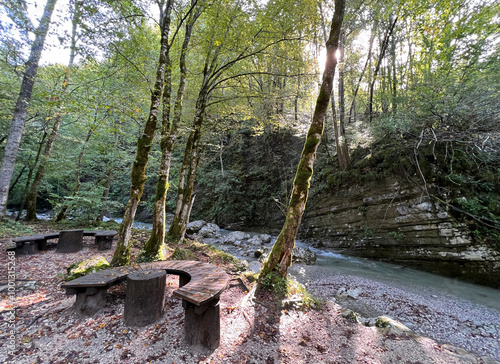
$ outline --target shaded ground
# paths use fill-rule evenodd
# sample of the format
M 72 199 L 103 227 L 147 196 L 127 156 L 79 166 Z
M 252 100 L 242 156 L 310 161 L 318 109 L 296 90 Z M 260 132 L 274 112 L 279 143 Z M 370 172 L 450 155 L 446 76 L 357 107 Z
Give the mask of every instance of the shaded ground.
M 100 255 L 110 260 L 113 251 L 99 252 L 93 244 L 93 238 L 85 238 L 85 246 L 82 252 L 70 254 L 59 254 L 52 250 L 35 255 L 16 257 L 16 302 L 9 301 L 4 287 L 7 280 L 7 255 L 3 248 L 0 254 L 2 296 L 0 303 L 0 314 L 3 320 L 0 336 L 0 362 L 15 363 L 232 363 L 411 363 L 493 363 L 451 346 L 441 346 L 432 340 L 421 336 L 385 334 L 383 330 L 349 321 L 341 315 L 341 307 L 333 302 L 326 303 L 321 310 L 298 311 L 280 309 L 278 300 L 269 293 L 261 293 L 252 299 L 248 294 L 249 284 L 234 271 L 232 264 L 212 256 L 212 251 L 200 249 L 195 254 L 198 259 L 218 263 L 232 276 L 230 286 L 221 296 L 221 345 L 215 352 L 196 346 L 188 346 L 183 341 L 183 311 L 180 300 L 172 295 L 178 284 L 176 276 L 169 276 L 166 313 L 158 323 L 138 329 L 126 327 L 123 321 L 123 309 L 126 288 L 124 284 L 109 290 L 107 306 L 92 318 L 82 319 L 72 312 L 73 297 L 67 297 L 59 287 L 67 267 L 72 263 Z M 16 342 L 13 355 L 8 355 L 8 336 L 7 319 L 13 302 L 16 315 Z M 142 233 L 135 232 L 134 238 L 138 245 L 147 237 Z M 134 247 L 133 255 L 139 251 Z

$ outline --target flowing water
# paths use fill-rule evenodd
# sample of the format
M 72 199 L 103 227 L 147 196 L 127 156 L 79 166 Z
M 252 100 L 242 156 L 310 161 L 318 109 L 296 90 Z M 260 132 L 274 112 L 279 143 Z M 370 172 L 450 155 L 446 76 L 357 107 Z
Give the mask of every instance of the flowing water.
M 437 275 L 388 263 L 343 255 L 331 250 L 308 247 L 317 254 L 316 267 L 324 269 L 326 274 L 333 275 L 337 274 L 358 276 L 378 281 L 414 291 L 431 291 L 442 294 L 453 295 L 471 302 L 493 308 L 500 311 L 500 290 L 470 283 L 455 279 Z M 236 247 L 225 245 L 219 247 L 241 259 L 246 259 Z M 140 229 L 151 230 L 153 225 L 135 221 L 132 227 Z M 307 267 L 306 267 L 300 280 L 308 280 Z M 305 243 L 297 241 L 297 245 L 307 247 Z M 222 236 L 231 232 L 225 230 L 221 230 Z M 111 218 L 117 222 L 121 222 L 120 218 Z

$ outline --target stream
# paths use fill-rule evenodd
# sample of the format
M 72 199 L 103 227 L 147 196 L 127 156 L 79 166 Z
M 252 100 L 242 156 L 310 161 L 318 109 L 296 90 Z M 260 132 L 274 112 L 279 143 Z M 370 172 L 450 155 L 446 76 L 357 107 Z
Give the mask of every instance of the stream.
M 347 275 L 363 277 L 415 292 L 428 292 L 436 294 L 452 295 L 470 302 L 492 308 L 500 312 L 500 290 L 495 289 L 462 281 L 454 278 L 450 278 L 393 264 L 362 258 L 343 255 L 331 250 L 313 248 L 300 241 L 296 241 L 296 245 L 310 248 L 317 256 L 316 267 L 325 271 L 324 275 Z M 231 245 L 224 245 L 216 244 L 215 246 L 241 259 L 250 260 L 248 256 L 242 256 L 237 248 Z M 296 274 L 296 278 L 302 283 L 306 283 L 311 278 L 307 272 L 307 266 L 303 266 L 300 274 Z M 140 229 L 151 230 L 153 224 L 134 222 L 134 227 Z M 221 229 L 221 235 L 230 234 L 228 230 Z M 121 219 L 113 218 L 116 222 L 121 222 Z M 272 241 L 268 246 L 272 246 L 276 237 Z
M 393 264 L 362 258 L 343 255 L 331 250 L 313 248 L 300 241 L 296 241 L 296 245 L 310 248 L 317 256 L 315 267 L 324 271 L 324 275 L 336 275 L 357 276 L 377 281 L 415 292 L 430 292 L 437 294 L 453 295 L 473 303 L 482 305 L 500 311 L 500 290 L 495 289 L 462 281 Z M 216 244 L 215 246 L 241 259 L 250 260 L 248 256 L 242 256 L 237 248 L 231 245 L 222 245 Z M 297 279 L 303 283 L 307 283 L 310 278 L 307 271 L 307 266 L 304 266 L 300 274 L 295 274 Z M 134 221 L 133 227 L 138 229 L 151 230 L 153 224 Z M 50 219 L 50 213 L 38 214 L 39 219 Z M 113 220 L 121 224 L 121 218 L 105 218 L 105 220 Z M 230 231 L 221 229 L 221 235 L 229 234 Z M 272 241 L 268 246 L 272 246 L 276 237 Z

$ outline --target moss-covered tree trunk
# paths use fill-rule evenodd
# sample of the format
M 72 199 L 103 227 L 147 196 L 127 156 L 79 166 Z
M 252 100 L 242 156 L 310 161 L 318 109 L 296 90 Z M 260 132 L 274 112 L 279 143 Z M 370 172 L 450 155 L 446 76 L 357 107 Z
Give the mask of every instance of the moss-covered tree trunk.
M 295 176 L 292 192 L 287 210 L 286 221 L 261 272 L 261 278 L 274 271 L 283 277 L 287 277 L 287 272 L 292 260 L 292 252 L 307 200 L 316 154 L 323 132 L 325 118 L 332 90 L 336 64 L 335 54 L 338 47 L 341 28 L 344 16 L 345 0 L 335 0 L 335 8 L 329 37 L 326 43 L 327 53 L 327 58 L 321 86 L 315 109 Z
M 192 198 L 194 189 L 195 176 L 199 159 L 198 153 L 201 136 L 201 128 L 204 120 L 204 116 L 207 100 L 207 95 L 202 91 L 198 97 L 193 129 L 190 134 L 186 145 L 183 163 L 181 169 L 181 177 L 178 190 L 178 194 L 176 208 L 173 221 L 167 234 L 170 242 L 178 242 L 183 236 L 188 222 L 191 209 Z
M 35 31 L 35 39 L 31 47 L 30 55 L 28 60 L 21 85 L 20 92 L 14 109 L 10 131 L 5 146 L 4 153 L 0 169 L 0 219 L 6 215 L 6 211 L 9 189 L 19 148 L 21 141 L 25 122 L 37 74 L 39 62 L 44 45 L 55 6 L 57 0 L 47 0 L 39 25 Z
M 146 122 L 143 134 L 138 140 L 137 146 L 136 157 L 133 164 L 131 175 L 131 187 L 129 199 L 125 209 L 124 216 L 119 230 L 117 246 L 115 250 L 111 265 L 115 266 L 126 265 L 130 263 L 131 248 L 130 243 L 131 228 L 134 220 L 138 205 L 142 196 L 146 179 L 145 172 L 149 157 L 157 124 L 158 114 L 160 107 L 164 82 L 168 61 L 170 20 L 173 0 L 169 0 L 166 5 L 166 9 L 161 20 L 161 41 L 160 52 L 154 87 L 151 97 L 151 102 L 149 114 Z
M 186 25 L 186 29 L 179 62 L 180 73 L 179 82 L 174 108 L 173 119 L 170 124 L 171 73 L 169 68 L 166 78 L 163 101 L 162 132 L 160 145 L 162 153 L 159 173 L 153 210 L 153 224 L 151 236 L 146 243 L 144 249 L 145 255 L 151 258 L 159 255 L 165 239 L 165 205 L 167 193 L 169 186 L 169 175 L 171 164 L 171 158 L 177 136 L 179 126 L 181 119 L 183 107 L 183 101 L 186 84 L 187 71 L 186 58 L 188 48 L 195 22 L 201 14 L 203 8 L 204 0 L 198 6 L 196 10 L 191 12 Z

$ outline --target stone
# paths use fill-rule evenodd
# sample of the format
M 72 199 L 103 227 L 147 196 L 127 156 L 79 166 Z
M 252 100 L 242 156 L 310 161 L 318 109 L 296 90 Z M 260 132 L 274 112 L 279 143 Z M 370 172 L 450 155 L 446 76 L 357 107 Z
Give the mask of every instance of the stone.
M 347 290 L 346 294 L 348 298 L 349 297 L 354 299 L 358 299 L 359 296 L 361 292 L 362 291 L 358 288 L 352 288 L 348 290 Z
M 262 264 L 258 261 L 253 261 L 249 263 L 248 270 L 249 270 L 255 273 L 260 273 L 260 271 L 262 268 Z
M 246 243 L 251 245 L 255 245 L 259 246 L 263 244 L 262 240 L 261 240 L 260 236 L 256 235 L 248 239 Z
M 249 240 L 250 236 L 250 235 L 240 231 L 234 231 L 227 235 L 224 239 L 224 244 L 231 245 L 235 245 L 236 242 L 238 242 L 236 246 L 241 246 L 243 241 Z
M 355 312 L 349 309 L 342 309 L 341 312 L 341 316 L 347 320 L 354 323 L 358 323 L 360 322 L 360 318 L 358 314 Z
M 105 269 L 109 267 L 109 263 L 104 256 L 98 256 L 93 258 L 75 263 L 69 266 L 67 269 L 68 281 L 91 273 L 94 273 L 100 270 Z
M 393 319 L 387 316 L 380 316 L 376 318 L 376 327 L 381 328 L 383 333 L 389 335 L 396 335 L 396 336 L 412 334 L 412 330 L 400 322 Z
M 296 263 L 303 263 L 308 265 L 312 265 L 315 264 L 317 258 L 315 253 L 308 248 L 306 248 L 295 246 L 293 250 L 292 257 L 292 261 Z
M 253 252 L 255 253 L 253 254 L 255 258 L 260 258 L 264 253 L 265 252 L 261 249 L 259 249 Z
M 197 220 L 189 223 L 186 228 L 186 233 L 189 234 L 195 234 L 199 232 L 207 223 L 205 221 L 201 220 Z
M 202 227 L 198 232 L 198 236 L 199 235 L 204 238 L 216 238 L 219 236 L 220 228 L 219 226 L 213 223 L 208 223 Z

